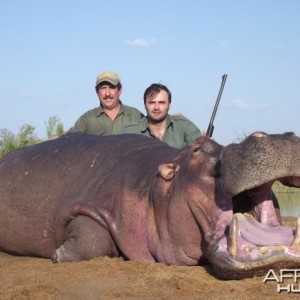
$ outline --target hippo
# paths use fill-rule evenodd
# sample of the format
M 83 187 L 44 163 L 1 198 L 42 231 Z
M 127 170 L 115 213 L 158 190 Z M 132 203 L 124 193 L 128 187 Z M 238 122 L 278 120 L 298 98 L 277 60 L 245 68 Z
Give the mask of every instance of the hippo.
M 173 148 L 158 140 L 138 135 L 97 136 L 80 133 L 72 133 L 54 140 L 47 141 L 10 152 L 0 160 L 0 251 L 12 254 L 50 258 L 56 263 L 86 260 L 101 256 L 117 257 L 149 263 L 160 262 L 169 265 L 194 266 L 209 262 L 219 279 L 239 279 L 260 275 L 271 267 L 300 267 L 299 230 L 295 233 L 280 223 L 270 196 L 272 182 L 279 180 L 290 186 L 299 186 L 300 164 L 294 154 L 300 150 L 299 138 L 292 134 L 270 135 L 263 133 L 254 133 L 239 144 L 231 144 L 225 147 L 206 136 L 196 139 L 192 145 L 180 150 Z M 237 210 L 236 203 L 241 204 Z

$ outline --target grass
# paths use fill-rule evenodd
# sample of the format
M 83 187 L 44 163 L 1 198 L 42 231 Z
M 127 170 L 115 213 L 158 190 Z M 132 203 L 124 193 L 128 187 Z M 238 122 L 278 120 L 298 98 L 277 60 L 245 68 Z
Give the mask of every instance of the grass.
M 300 193 L 300 189 L 292 187 L 285 186 L 278 181 L 277 181 L 273 183 L 272 189 L 275 194 L 280 193 Z
M 281 184 L 281 183 L 277 181 L 273 183 L 272 189 L 279 203 L 281 214 L 283 216 L 287 216 L 298 217 L 300 214 L 300 189 L 299 189 L 292 187 L 288 187 Z

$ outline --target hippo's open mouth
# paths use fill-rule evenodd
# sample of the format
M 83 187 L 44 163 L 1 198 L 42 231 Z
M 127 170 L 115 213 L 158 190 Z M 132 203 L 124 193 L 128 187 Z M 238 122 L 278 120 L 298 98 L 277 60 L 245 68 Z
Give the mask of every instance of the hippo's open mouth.
M 275 180 L 280 181 L 283 185 L 300 188 L 300 161 L 297 155 L 300 151 L 300 138 L 291 133 L 269 135 L 262 132 L 256 132 L 240 143 L 227 145 L 222 153 L 222 176 L 225 192 L 232 196 L 233 206 L 233 217 L 223 236 L 208 252 L 209 259 L 220 277 L 226 279 L 242 278 L 265 274 L 269 269 L 292 268 L 300 267 L 300 217 L 294 230 L 290 227 L 283 226 L 278 212 L 273 205 L 274 195 L 271 188 Z
M 297 222 L 295 231 L 292 227 L 286 227 L 282 225 L 274 207 L 271 197 L 272 192 L 271 187 L 272 183 L 268 183 L 238 195 L 233 198 L 234 202 L 247 201 L 251 204 L 249 212 L 240 212 L 233 206 L 234 213 L 230 224 L 226 230 L 224 235 L 214 246 L 209 249 L 210 260 L 219 277 L 225 279 L 240 279 L 253 276 L 266 274 L 269 269 L 294 268 L 300 265 L 300 216 Z M 299 178 L 293 178 L 293 185 L 289 184 L 285 177 L 281 182 L 286 185 L 296 187 L 295 182 L 299 183 L 297 187 L 300 187 L 300 183 Z

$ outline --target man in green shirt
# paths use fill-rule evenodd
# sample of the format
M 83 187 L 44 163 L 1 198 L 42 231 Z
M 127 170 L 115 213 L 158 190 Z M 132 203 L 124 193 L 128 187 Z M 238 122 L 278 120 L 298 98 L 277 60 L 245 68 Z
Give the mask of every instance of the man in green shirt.
M 171 93 L 165 85 L 154 83 L 145 90 L 144 97 L 144 104 L 147 112 L 147 116 L 137 121 L 124 126 L 120 133 L 126 133 L 141 134 L 150 137 L 156 138 L 166 143 L 171 146 L 179 149 L 192 144 L 194 140 L 202 136 L 201 131 L 196 126 L 196 125 L 186 118 L 180 115 L 174 115 L 172 116 L 168 114 L 171 102 Z
M 104 135 L 110 135 L 120 133 L 121 128 L 131 122 L 141 119 L 144 115 L 137 109 L 123 104 L 120 99 L 122 88 L 121 81 L 119 75 L 113 72 L 107 71 L 97 75 L 95 88 L 100 102 L 100 106 L 90 110 L 80 116 L 73 127 L 69 129 L 67 133 L 74 132 L 84 132 L 89 134 Z

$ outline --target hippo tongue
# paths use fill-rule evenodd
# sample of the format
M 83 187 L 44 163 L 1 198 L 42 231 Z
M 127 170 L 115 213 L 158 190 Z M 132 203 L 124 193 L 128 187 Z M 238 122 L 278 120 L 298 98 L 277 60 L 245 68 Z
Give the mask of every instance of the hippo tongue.
M 257 246 L 272 245 L 282 245 L 289 246 L 292 244 L 294 237 L 292 228 L 280 226 L 269 226 L 265 224 L 262 224 L 255 220 L 252 215 L 251 215 L 238 213 L 234 215 L 230 230 L 231 232 L 231 239 L 237 239 L 239 236 L 251 243 Z M 238 243 L 235 240 L 234 243 Z

